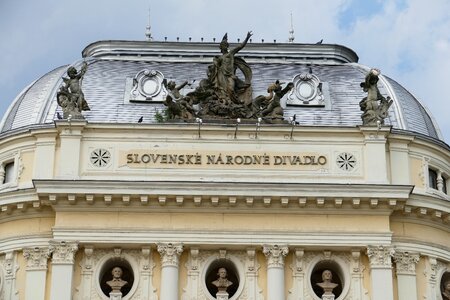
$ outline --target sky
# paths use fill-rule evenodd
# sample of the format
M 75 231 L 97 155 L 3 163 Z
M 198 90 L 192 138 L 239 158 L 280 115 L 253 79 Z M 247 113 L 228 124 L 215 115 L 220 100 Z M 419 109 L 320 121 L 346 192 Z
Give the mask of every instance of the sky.
M 429 109 L 439 125 L 445 141 L 450 144 L 450 94 L 446 89 L 450 83 L 450 0 L 280 0 L 276 1 L 258 0 L 86 0 L 69 1 L 65 0 L 0 0 L 0 115 L 3 115 L 17 94 L 31 82 L 58 66 L 70 64 L 81 58 L 81 52 L 88 44 L 100 40 L 145 40 L 145 28 L 149 21 L 149 7 L 152 34 L 155 40 L 175 41 L 178 36 L 181 41 L 186 41 L 191 37 L 193 41 L 220 39 L 226 31 L 230 41 L 242 40 L 249 29 L 254 33 L 253 40 L 262 40 L 284 42 L 288 39 L 292 12 L 295 43 L 314 43 L 322 39 L 324 43 L 344 45 L 354 50 L 358 55 L 361 64 L 380 69 L 382 73 L 396 80 L 405 87 Z

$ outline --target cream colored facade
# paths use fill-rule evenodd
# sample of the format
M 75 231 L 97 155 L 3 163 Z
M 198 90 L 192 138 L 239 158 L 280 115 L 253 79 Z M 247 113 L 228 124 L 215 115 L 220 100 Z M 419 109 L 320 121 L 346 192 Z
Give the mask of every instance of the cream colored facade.
M 103 278 L 113 265 L 120 264 L 133 279 L 123 299 L 197 300 L 214 300 L 206 284 L 214 268 L 224 262 L 237 279 L 231 300 L 317 300 L 313 278 L 321 269 L 331 269 L 340 283 L 339 300 L 381 300 L 442 299 L 442 281 L 450 270 L 450 199 L 441 183 L 437 190 L 429 187 L 428 169 L 439 170 L 439 177 L 450 174 L 449 150 L 427 138 L 391 132 L 391 127 L 318 127 L 279 125 L 262 125 L 257 134 L 254 125 L 241 125 L 236 133 L 234 126 L 207 124 L 108 124 L 61 120 L 52 125 L 11 134 L 0 140 L 0 163 L 14 162 L 14 180 L 0 186 L 0 286 L 2 299 L 51 300 L 76 299 L 110 299 L 102 290 Z

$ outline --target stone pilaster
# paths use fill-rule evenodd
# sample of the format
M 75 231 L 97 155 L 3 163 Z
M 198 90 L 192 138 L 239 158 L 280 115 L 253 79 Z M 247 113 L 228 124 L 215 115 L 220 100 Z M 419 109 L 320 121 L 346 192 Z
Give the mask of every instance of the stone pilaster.
M 286 245 L 263 245 L 263 252 L 266 257 L 267 261 L 267 282 L 269 283 L 267 287 L 268 295 L 268 299 L 286 299 L 284 290 L 285 286 L 284 273 L 284 257 L 288 254 L 289 250 Z
M 393 300 L 392 264 L 392 259 L 391 259 L 395 252 L 391 246 L 385 246 L 380 245 L 376 246 L 369 246 L 367 249 L 367 253 L 370 262 L 372 287 L 372 300 Z
M 293 276 L 293 280 L 292 287 L 289 291 L 289 295 L 287 299 L 292 300 L 302 299 L 304 291 L 305 285 L 305 273 L 304 266 L 305 268 L 304 255 L 304 250 L 300 248 L 295 248 L 292 263 L 290 266 Z
M 94 269 L 93 268 L 94 261 L 93 260 L 94 248 L 91 246 L 86 246 L 84 249 L 84 255 L 83 259 L 81 263 L 81 282 L 80 286 L 84 288 L 78 290 L 81 295 L 81 299 L 89 299 L 90 297 L 91 290 L 92 286 L 92 278 Z
M 23 255 L 26 261 L 26 279 L 25 300 L 45 300 L 45 292 L 47 269 L 48 258 L 50 257 L 51 251 L 48 247 L 36 247 L 34 248 L 27 248 L 23 249 Z
M 398 299 L 401 300 L 417 299 L 416 273 L 415 267 L 418 262 L 420 257 L 419 254 L 415 254 L 404 251 L 397 251 L 394 255 L 394 261 L 396 264 L 396 270 L 398 286 Z
M 78 242 L 50 241 L 50 250 L 52 253 L 52 268 L 51 285 L 50 300 L 71 299 L 72 295 L 73 272 L 74 256 L 78 248 Z
M 143 299 L 156 299 L 156 291 L 153 287 L 153 281 L 152 279 L 153 275 L 153 271 L 154 265 L 152 257 L 152 249 L 149 247 L 142 247 L 141 251 L 140 264 L 141 284 L 142 288 L 141 295 Z
M 162 269 L 161 273 L 161 277 L 160 300 L 178 300 L 178 279 L 179 257 L 183 250 L 183 246 L 178 243 L 158 243 L 157 249 L 161 256 Z
M 3 288 L 0 292 L 0 298 L 3 294 L 4 299 L 15 300 L 19 299 L 18 296 L 18 292 L 16 289 L 16 275 L 19 268 L 17 261 L 17 251 L 10 251 L 5 253 L 5 257 L 3 263 L 4 273 L 5 271 L 4 278 Z

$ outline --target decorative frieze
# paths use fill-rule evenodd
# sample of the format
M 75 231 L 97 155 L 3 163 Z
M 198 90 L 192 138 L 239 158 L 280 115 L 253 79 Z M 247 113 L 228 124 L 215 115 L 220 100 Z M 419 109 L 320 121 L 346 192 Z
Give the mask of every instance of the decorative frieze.
M 73 264 L 74 262 L 74 256 L 78 249 L 78 243 L 76 242 L 54 241 L 50 241 L 50 246 L 49 248 L 52 253 L 52 264 Z
M 391 259 L 395 252 L 393 248 L 394 247 L 388 246 L 379 245 L 377 246 L 368 246 L 367 250 L 367 254 L 369 258 L 371 268 L 391 268 L 392 264 Z
M 414 275 L 416 274 L 416 270 L 415 268 L 420 258 L 419 254 L 410 253 L 406 251 L 404 252 L 396 251 L 396 252 L 393 257 L 396 264 L 396 270 L 397 274 Z
M 283 268 L 284 266 L 284 257 L 288 254 L 289 250 L 287 246 L 285 245 L 264 245 L 263 248 L 263 254 L 266 256 L 267 260 L 267 264 L 268 268 Z
M 26 261 L 27 265 L 26 269 L 27 271 L 32 270 L 46 270 L 47 268 L 47 261 L 50 256 L 51 250 L 47 247 L 35 247 L 33 248 L 24 248 L 23 251 L 23 255 Z
M 178 267 L 179 263 L 179 257 L 183 250 L 183 248 L 182 244 L 178 243 L 174 244 L 175 243 L 159 243 L 157 247 L 157 249 L 161 256 L 162 267 L 171 266 Z

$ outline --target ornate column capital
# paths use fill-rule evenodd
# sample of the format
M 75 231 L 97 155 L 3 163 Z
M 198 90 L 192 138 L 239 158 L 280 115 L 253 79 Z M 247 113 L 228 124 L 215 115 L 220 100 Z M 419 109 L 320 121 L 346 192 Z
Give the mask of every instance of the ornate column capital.
M 32 270 L 46 270 L 47 268 L 47 261 L 50 256 L 51 250 L 47 247 L 35 247 L 33 248 L 24 248 L 23 251 L 23 255 L 25 259 L 27 264 L 26 269 L 27 271 Z
M 395 252 L 392 246 L 387 246 L 379 245 L 377 246 L 368 246 L 367 249 L 367 254 L 369 258 L 370 262 L 370 267 L 373 268 L 391 268 L 392 266 L 391 258 L 394 254 Z
M 394 255 L 394 260 L 396 264 L 396 270 L 397 274 L 406 275 L 416 275 L 416 271 L 415 269 L 416 265 L 419 261 L 420 255 L 416 253 L 410 253 L 406 251 L 402 252 L 398 251 L 396 251 Z
M 51 241 L 49 242 L 50 246 L 50 250 L 52 253 L 52 264 L 73 264 L 74 262 L 74 256 L 78 249 L 78 242 L 55 241 Z
M 158 243 L 157 248 L 157 249 L 161 256 L 162 267 L 172 266 L 177 267 L 178 267 L 179 263 L 179 257 L 183 250 L 183 248 L 182 244 L 178 243 Z
M 287 246 L 288 245 L 264 245 L 263 248 L 263 254 L 266 256 L 267 260 L 267 264 L 268 268 L 283 268 L 284 266 L 284 257 L 288 254 L 289 250 Z

